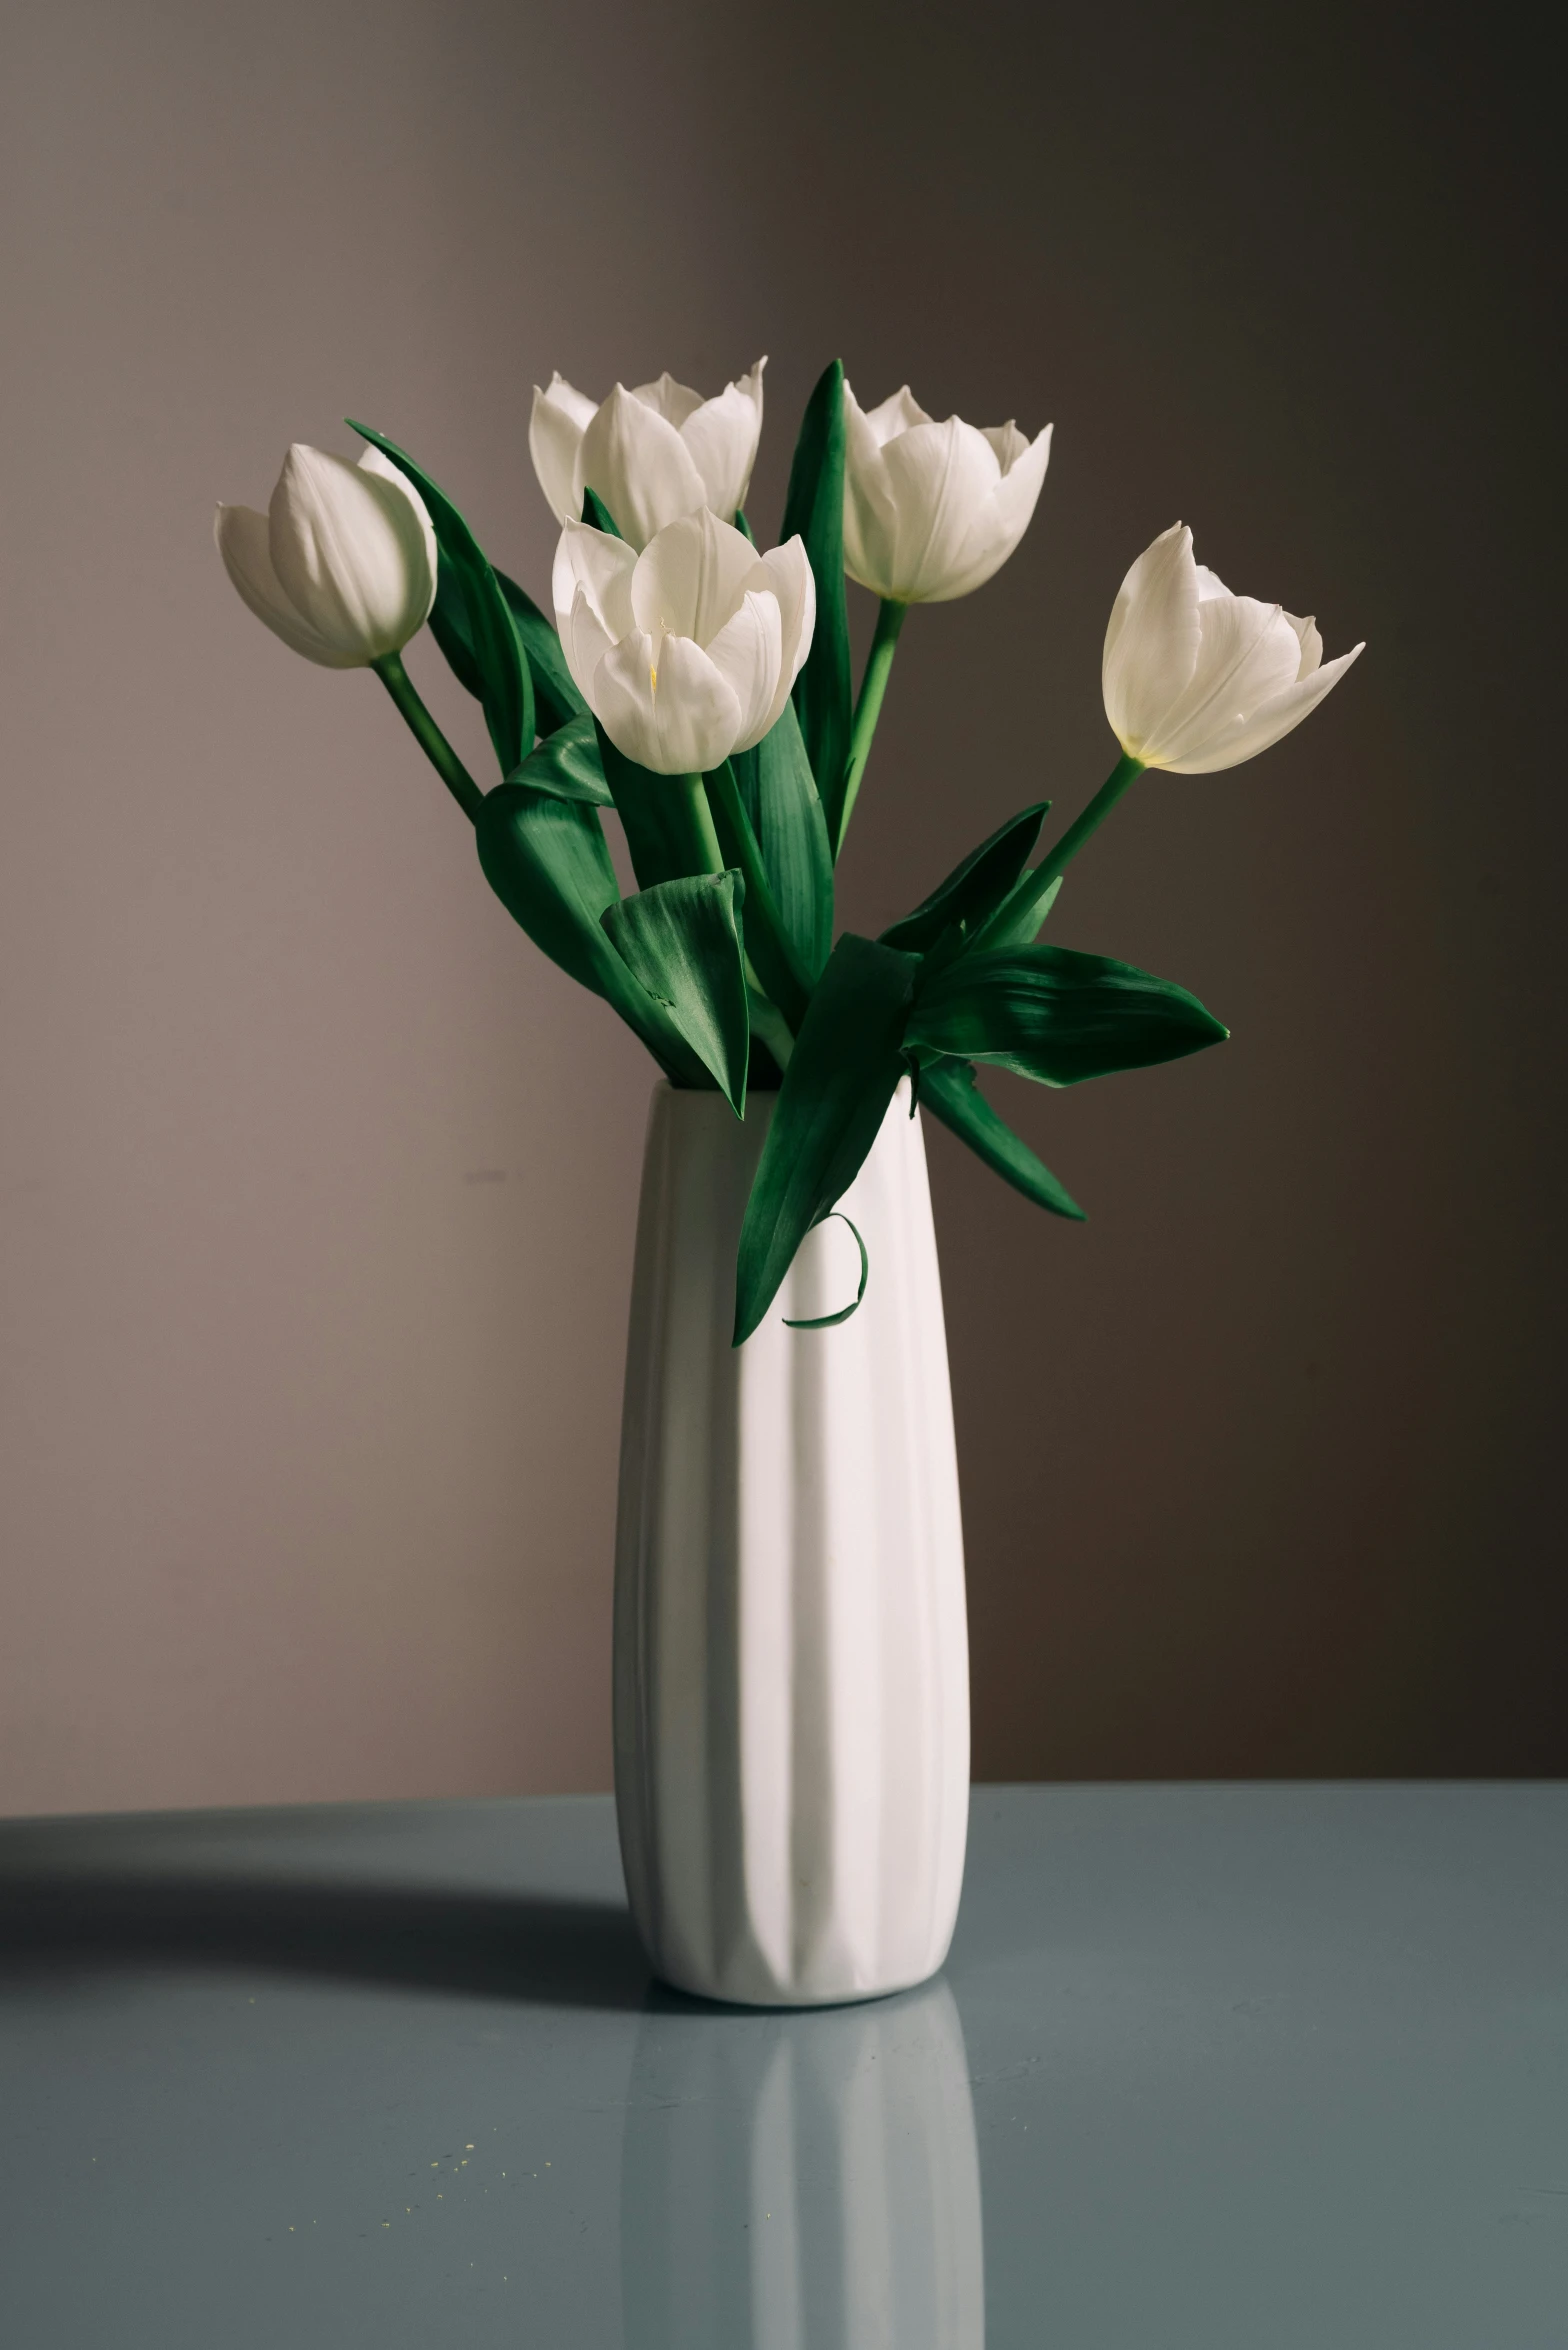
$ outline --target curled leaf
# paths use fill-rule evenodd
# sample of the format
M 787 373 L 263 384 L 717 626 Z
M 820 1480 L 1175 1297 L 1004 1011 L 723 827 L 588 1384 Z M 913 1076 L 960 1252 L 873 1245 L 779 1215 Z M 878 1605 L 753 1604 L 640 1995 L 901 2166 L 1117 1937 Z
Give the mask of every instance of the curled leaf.
M 860 1279 L 854 1299 L 842 1309 L 819 1317 L 799 1319 L 784 1318 L 786 1327 L 798 1330 L 816 1330 L 839 1326 L 854 1314 L 864 1299 L 869 1276 L 869 1257 L 863 1237 L 851 1218 L 839 1210 L 835 1210 L 821 1221 L 842 1220 L 848 1227 L 856 1240 L 860 1258 Z

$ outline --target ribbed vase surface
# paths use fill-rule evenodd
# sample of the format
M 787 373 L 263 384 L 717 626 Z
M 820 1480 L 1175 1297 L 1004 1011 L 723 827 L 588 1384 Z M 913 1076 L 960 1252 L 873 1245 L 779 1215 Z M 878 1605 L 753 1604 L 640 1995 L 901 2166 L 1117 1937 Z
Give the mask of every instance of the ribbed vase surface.
M 807 1237 L 764 1325 L 738 1350 L 731 1347 L 737 1246 L 745 1204 L 772 1110 L 772 1096 L 754 1096 L 742 1125 L 717 1094 L 656 1088 L 646 1143 L 624 1403 L 615 1607 L 615 1774 L 620 1837 L 632 1911 L 656 1971 L 683 1990 L 748 2005 L 805 2005 L 876 1996 L 921 1982 L 943 1963 L 963 1872 L 969 1765 L 967 1647 L 957 1470 L 940 1286 L 920 1121 L 910 1116 L 906 1081 L 842 1207 L 869 1249 L 870 1278 L 860 1310 L 835 1328 L 793 1331 L 785 1322 L 831 1312 L 854 1296 L 860 1259 L 845 1224 L 831 1221 Z

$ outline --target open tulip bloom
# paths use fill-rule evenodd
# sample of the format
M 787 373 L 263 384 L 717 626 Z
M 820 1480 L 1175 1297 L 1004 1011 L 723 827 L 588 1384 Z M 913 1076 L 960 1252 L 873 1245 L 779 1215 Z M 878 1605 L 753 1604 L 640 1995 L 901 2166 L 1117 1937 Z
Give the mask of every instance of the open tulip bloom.
M 615 516 L 620 534 L 639 551 L 667 524 L 705 508 L 731 523 L 745 501 L 763 424 L 763 360 L 711 400 L 675 381 L 667 371 L 656 381 L 628 391 L 619 383 L 598 406 L 555 373 L 547 390 L 535 388 L 529 446 L 541 487 L 557 519 L 563 523 L 580 517 L 586 491 L 593 490 Z
M 799 432 L 779 546 L 759 554 L 742 511 L 761 427 L 761 364 L 710 401 L 665 377 L 596 405 L 556 378 L 536 396 L 529 440 L 542 487 L 562 526 L 547 612 L 490 561 L 453 503 L 403 450 L 363 425 L 360 464 L 296 446 L 265 513 L 220 506 L 217 545 L 242 599 L 288 646 L 325 667 L 371 667 L 474 828 L 485 878 L 535 944 L 624 1018 L 674 1086 L 720 1090 L 741 1118 L 751 1088 L 778 1096 L 744 1220 L 737 1270 L 736 1344 L 765 1319 L 803 1237 L 834 1211 L 869 1151 L 902 1076 L 922 1103 L 1010 1184 L 1059 1217 L 1082 1217 L 1066 1189 L 978 1090 L 979 1067 L 1001 1068 L 1053 1088 L 1185 1056 L 1228 1034 L 1188 990 L 1129 965 L 1040 939 L 1072 858 L 1145 769 L 1201 775 L 1251 759 L 1301 722 L 1363 649 L 1325 663 L 1315 623 L 1229 591 L 1193 558 L 1191 533 L 1177 524 L 1133 564 L 1115 601 L 1105 642 L 1102 692 L 1122 756 L 1082 812 L 1032 865 L 1049 801 L 1036 801 L 979 844 L 923 902 L 875 938 L 834 931 L 834 868 L 864 774 L 904 612 L 969 593 L 990 579 L 1019 544 L 1043 485 L 1051 434 L 933 422 L 905 390 L 863 414 L 834 362 L 815 387 Z M 450 669 L 482 708 L 499 775 L 485 790 L 460 759 L 403 668 L 402 649 L 426 623 Z M 878 620 L 857 696 L 852 697 L 845 575 L 878 594 Z M 603 826 L 620 822 L 639 886 L 622 895 Z
M 552 576 L 555 614 L 567 665 L 588 707 L 622 755 L 654 773 L 672 775 L 715 770 L 736 751 L 751 750 L 777 725 L 811 643 L 815 617 L 815 582 L 800 536 L 762 558 L 744 534 L 704 509 L 664 526 L 639 555 L 619 537 L 570 520 L 563 531 Z
M 1107 717 L 1128 758 L 1139 765 L 1187 774 L 1216 772 L 1252 758 L 1297 726 L 1334 686 L 1363 650 L 1362 645 L 1324 665 L 1316 622 L 1228 591 L 1214 573 L 1194 561 L 1191 530 L 1178 523 L 1161 535 L 1130 569 L 1114 603 L 1105 641 L 1101 676 Z

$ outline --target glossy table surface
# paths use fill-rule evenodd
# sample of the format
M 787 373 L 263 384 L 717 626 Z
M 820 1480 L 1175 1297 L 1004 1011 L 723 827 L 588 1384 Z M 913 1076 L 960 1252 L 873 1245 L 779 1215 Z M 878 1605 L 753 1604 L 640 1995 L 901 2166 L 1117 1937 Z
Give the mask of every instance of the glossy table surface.
M 10 2350 L 491 2350 L 1387 2350 L 1561 2350 L 1568 2341 L 1568 1788 L 1561 1785 L 977 1788 L 964 1910 L 945 1975 L 896 2001 L 786 2016 L 707 2008 L 651 1984 L 624 1913 L 611 1805 L 597 1798 L 0 1823 L 0 2334 Z

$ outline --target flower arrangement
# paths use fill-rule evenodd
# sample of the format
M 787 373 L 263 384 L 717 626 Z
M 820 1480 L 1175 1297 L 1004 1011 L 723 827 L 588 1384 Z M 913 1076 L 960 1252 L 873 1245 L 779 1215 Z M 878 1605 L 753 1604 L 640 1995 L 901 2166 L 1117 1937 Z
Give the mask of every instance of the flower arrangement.
M 833 1213 L 870 1150 L 900 1080 L 999 1175 L 1052 1214 L 1082 1216 L 1068 1192 L 977 1089 L 982 1063 L 1055 1087 L 1184 1056 L 1229 1033 L 1186 989 L 1125 964 L 1040 940 L 1068 864 L 1140 773 L 1208 774 L 1252 758 L 1303 720 L 1364 648 L 1325 662 L 1315 622 L 1230 591 L 1195 559 L 1187 527 L 1165 530 L 1129 569 L 1109 618 L 1102 664 L 1103 705 L 1121 754 L 1106 783 L 1033 866 L 1048 801 L 1021 810 L 878 939 L 834 933 L 834 865 L 853 815 L 907 608 L 962 597 L 987 582 L 1019 544 L 1043 487 L 1051 437 L 930 418 L 906 389 L 864 413 L 835 361 L 811 394 L 794 454 L 780 545 L 759 553 L 744 512 L 763 416 L 763 362 L 710 400 L 665 376 L 596 404 L 557 377 L 534 397 L 529 443 L 542 490 L 561 524 L 549 614 L 490 562 L 458 509 L 404 450 L 364 425 L 358 464 L 301 445 L 291 448 L 266 513 L 220 505 L 216 543 L 241 598 L 289 647 L 326 667 L 373 669 L 475 831 L 484 876 L 535 944 L 624 1018 L 674 1086 L 717 1089 L 741 1118 L 751 1089 L 778 1094 L 741 1231 L 734 1331 L 737 1346 L 764 1320 L 804 1234 Z M 482 791 L 416 692 L 400 654 L 426 623 L 458 681 L 481 702 L 501 779 Z M 875 637 L 853 694 L 845 577 L 879 598 Z M 602 827 L 606 808 L 620 818 L 639 888 L 622 897 Z

